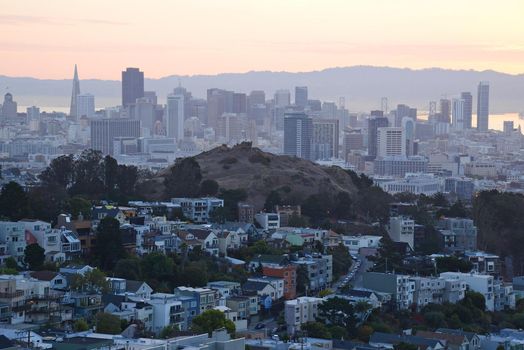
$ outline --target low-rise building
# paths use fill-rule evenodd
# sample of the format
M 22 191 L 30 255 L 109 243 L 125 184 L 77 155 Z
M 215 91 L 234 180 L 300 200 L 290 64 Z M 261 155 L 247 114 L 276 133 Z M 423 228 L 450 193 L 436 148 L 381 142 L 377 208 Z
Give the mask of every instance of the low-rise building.
M 414 220 L 408 217 L 400 216 L 395 217 L 390 217 L 389 222 L 387 229 L 389 235 L 393 242 L 403 242 L 408 244 L 413 251 L 414 247 L 414 234 L 415 224 Z
M 300 297 L 293 300 L 289 300 L 285 302 L 285 318 L 288 334 L 294 334 L 298 331 L 300 331 L 302 325 L 308 322 L 315 322 L 318 315 L 318 305 L 324 300 L 320 298 L 310 297 Z
M 258 213 L 255 215 L 255 219 L 257 223 L 261 226 L 263 230 L 271 230 L 278 229 L 280 226 L 280 217 L 278 213 L 269 213 L 261 212 L 263 213 Z
M 222 207 L 224 206 L 224 201 L 221 199 L 213 197 L 204 197 L 202 198 L 174 198 L 170 201 L 174 204 L 179 204 L 185 217 L 192 221 L 196 223 L 205 223 L 209 222 L 210 215 L 215 208 Z
M 351 236 L 347 235 L 348 236 L 342 236 L 342 243 L 353 253 L 358 253 L 361 248 L 378 248 L 381 240 L 383 236 L 365 235 L 355 235 Z

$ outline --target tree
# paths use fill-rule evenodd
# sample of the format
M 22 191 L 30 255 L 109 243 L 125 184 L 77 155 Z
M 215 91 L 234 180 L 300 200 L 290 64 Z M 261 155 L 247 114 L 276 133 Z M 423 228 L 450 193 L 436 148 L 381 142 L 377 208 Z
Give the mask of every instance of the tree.
M 67 201 L 67 205 L 69 213 L 76 219 L 81 213 L 84 219 L 90 219 L 91 215 L 92 206 L 90 201 L 86 199 L 81 196 L 74 196 Z
M 219 188 L 219 184 L 214 180 L 210 179 L 205 179 L 207 180 L 202 181 L 200 189 L 200 195 L 205 196 L 215 196 L 218 192 Z
M 310 282 L 308 275 L 307 268 L 301 264 L 302 265 L 299 265 L 297 269 L 296 286 L 297 293 L 302 294 L 303 294 L 307 293 L 309 288 Z
M 439 272 L 448 272 L 446 271 L 462 272 L 466 273 L 472 271 L 474 265 L 469 261 L 453 256 L 448 256 L 446 257 L 437 257 L 436 262 L 437 268 Z
M 300 216 L 295 213 L 293 213 L 288 219 L 288 226 L 293 227 L 307 227 L 309 226 L 309 222 L 307 218 L 303 216 Z
M 13 221 L 17 221 L 22 219 L 28 216 L 29 212 L 29 207 L 27 194 L 24 190 L 18 183 L 14 182 L 10 182 L 3 186 L 0 192 L 0 215 L 8 218 Z
M 110 199 L 114 199 L 116 193 L 116 189 L 118 172 L 118 163 L 115 159 L 108 155 L 106 155 L 103 160 L 103 168 L 104 174 L 103 178 L 104 182 L 105 192 L 109 197 Z
M 222 188 L 220 191 L 219 197 L 224 200 L 224 207 L 227 220 L 233 221 L 238 219 L 238 203 L 245 200 L 247 197 L 247 190 L 240 188 L 236 189 L 231 189 L 227 190 Z
M 275 208 L 276 205 L 282 204 L 282 200 L 278 191 L 272 190 L 268 195 L 265 201 L 264 206 L 264 210 L 267 212 L 272 212 Z
M 168 171 L 164 179 L 165 193 L 165 198 L 182 197 L 196 197 L 200 192 L 200 183 L 202 179 L 200 166 L 194 157 L 188 157 L 176 162 Z
M 354 330 L 356 324 L 355 311 L 353 305 L 347 300 L 338 297 L 334 297 L 326 300 L 318 306 L 318 319 L 331 325 L 342 327 L 347 330 L 350 331 Z
M 166 339 L 171 338 L 175 336 L 177 331 L 179 331 L 178 325 L 176 325 L 170 324 L 162 329 L 159 335 L 159 338 L 162 339 Z
M 393 348 L 395 350 L 418 350 L 418 348 L 416 345 L 403 342 L 401 342 L 399 343 L 394 345 Z
M 352 216 L 352 200 L 350 196 L 347 192 L 339 192 L 335 197 L 335 202 L 334 207 L 333 214 L 336 218 L 343 219 L 348 218 Z
M 330 216 L 330 211 L 333 206 L 333 203 L 330 197 L 326 194 L 313 194 L 306 198 L 306 199 L 302 204 L 302 213 L 309 218 L 312 224 L 317 226 Z
M 58 215 L 68 211 L 68 194 L 65 188 L 53 183 L 46 186 L 37 186 L 30 189 L 28 193 L 30 212 L 32 217 L 49 222 L 56 222 Z
M 14 269 L 17 270 L 19 266 L 18 265 L 17 261 L 11 256 L 9 256 L 4 262 L 6 268 L 10 269 Z
M 99 269 L 96 268 L 91 271 L 89 271 L 84 274 L 76 274 L 72 276 L 71 289 L 76 291 L 80 291 L 92 293 L 108 293 L 110 290 L 110 285 L 106 278 L 106 275 Z
M 136 189 L 139 178 L 139 174 L 137 166 L 122 165 L 118 165 L 117 174 L 117 184 L 119 200 L 126 201 L 130 197 L 136 195 Z
M 97 198 L 102 194 L 104 194 L 104 168 L 102 164 L 103 158 L 102 153 L 96 150 L 88 149 L 83 151 L 75 162 L 74 167 L 74 182 L 69 192 L 72 195 L 83 195 L 89 198 Z
M 34 244 L 27 245 L 24 251 L 24 261 L 28 266 L 30 270 L 37 270 L 41 268 L 45 260 L 45 249 L 41 247 L 36 243 L 32 243 Z
M 112 270 L 117 261 L 125 256 L 125 253 L 122 242 L 122 235 L 120 229 L 120 222 L 114 218 L 108 216 L 102 219 L 98 225 L 96 236 L 96 244 L 93 250 L 93 257 L 98 262 L 98 266 L 107 271 Z
M 46 187 L 57 185 L 67 190 L 72 186 L 74 179 L 75 164 L 74 159 L 72 155 L 63 155 L 52 160 L 49 165 L 39 176 L 43 186 Z
M 143 275 L 146 279 L 159 281 L 166 280 L 170 280 L 173 278 L 174 268 L 174 264 L 173 259 L 159 252 L 154 252 L 145 256 L 141 261 L 141 267 Z
M 114 275 L 118 277 L 133 280 L 137 280 L 141 278 L 141 260 L 135 257 L 131 258 L 126 258 L 118 260 L 113 270 Z
M 83 319 L 77 319 L 75 322 L 73 327 L 76 332 L 81 332 L 89 330 L 89 326 L 87 322 Z
M 96 315 L 96 332 L 100 333 L 111 334 L 118 334 L 122 332 L 120 319 L 118 317 L 107 313 L 101 312 Z
M 205 311 L 201 314 L 193 318 L 192 325 L 192 330 L 197 332 L 208 333 L 210 336 L 214 330 L 225 328 L 227 332 L 231 334 L 235 332 L 235 327 L 234 323 L 226 318 L 224 313 L 218 310 L 211 309 Z
M 333 271 L 333 275 L 337 278 L 347 273 L 352 265 L 352 260 L 351 256 L 347 247 L 341 243 L 336 246 L 329 249 L 329 252 L 332 256 Z
M 360 190 L 358 194 L 357 207 L 360 214 L 369 220 L 378 220 L 381 224 L 385 224 L 389 216 L 389 205 L 393 198 L 387 193 L 383 191 L 380 187 L 374 186 L 370 186 Z
M 206 285 L 208 281 L 207 270 L 206 265 L 202 262 L 192 262 L 185 268 L 181 276 L 184 283 L 184 285 L 188 285 L 194 287 L 201 287 Z
M 227 221 L 228 217 L 230 214 L 228 208 L 222 207 L 215 207 L 210 213 L 210 221 L 214 223 L 223 224 Z
M 326 326 L 326 325 L 320 322 L 307 322 L 301 326 L 301 329 L 306 332 L 307 336 L 309 337 L 325 339 L 330 339 L 333 337 L 332 336 L 329 330 Z

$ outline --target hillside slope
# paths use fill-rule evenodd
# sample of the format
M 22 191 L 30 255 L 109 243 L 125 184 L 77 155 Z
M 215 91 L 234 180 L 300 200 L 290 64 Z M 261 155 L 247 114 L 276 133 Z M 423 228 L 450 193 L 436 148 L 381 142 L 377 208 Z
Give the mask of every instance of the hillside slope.
M 277 155 L 264 152 L 257 148 L 251 147 L 251 143 L 243 143 L 230 148 L 225 145 L 200 154 L 195 157 L 200 166 L 203 180 L 210 179 L 217 181 L 220 187 L 224 189 L 246 189 L 248 196 L 247 201 L 255 205 L 256 210 L 262 209 L 267 195 L 273 190 L 279 191 L 281 195 L 292 202 L 300 202 L 311 194 L 335 195 L 339 192 L 344 191 L 352 195 L 356 193 L 356 189 L 349 175 L 343 170 L 337 167 L 323 167 L 309 161 L 293 157 Z M 144 184 L 142 191 L 149 200 L 161 200 L 164 190 L 163 180 L 169 169 L 159 174 L 153 179 Z

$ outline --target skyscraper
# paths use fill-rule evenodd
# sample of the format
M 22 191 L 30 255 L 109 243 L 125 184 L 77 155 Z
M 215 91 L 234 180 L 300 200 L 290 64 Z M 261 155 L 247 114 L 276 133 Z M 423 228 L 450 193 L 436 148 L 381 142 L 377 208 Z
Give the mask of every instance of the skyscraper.
M 4 96 L 4 102 L 3 102 L 0 115 L 4 121 L 12 120 L 16 120 L 17 116 L 17 102 L 14 101 L 11 93 L 6 93 Z
M 137 138 L 140 137 L 140 121 L 136 120 L 120 118 L 116 118 L 112 119 L 105 119 L 91 120 L 90 124 L 91 128 L 91 148 L 95 150 L 100 150 L 102 153 L 112 155 L 114 150 L 114 144 L 115 138 L 122 137 L 133 137 Z
M 304 108 L 307 106 L 308 100 L 308 90 L 307 86 L 298 86 L 296 87 L 295 88 L 295 105 L 299 107 Z
M 438 122 L 446 123 L 450 123 L 451 119 L 451 104 L 449 99 L 441 99 L 440 102 L 440 113 L 437 119 Z
M 207 125 L 210 127 L 216 128 L 218 118 L 224 113 L 233 113 L 233 100 L 234 92 L 220 89 L 213 88 L 207 90 Z
M 478 131 L 484 132 L 488 131 L 489 127 L 489 82 L 480 82 L 478 86 L 477 99 L 477 127 Z
M 339 154 L 339 120 L 335 119 L 315 119 L 313 122 L 313 160 L 325 160 L 333 158 L 338 158 Z
M 138 98 L 144 97 L 144 73 L 137 68 L 126 68 L 126 70 L 122 72 L 122 106 L 126 107 L 130 104 L 135 103 Z
M 184 95 L 178 94 L 171 94 L 167 96 L 166 112 L 165 116 L 167 135 L 170 138 L 175 138 L 178 143 L 183 139 L 184 133 Z
M 34 120 L 35 121 L 39 120 L 40 118 L 40 110 L 39 108 L 35 106 L 30 106 L 32 107 L 27 107 L 26 111 L 27 117 L 27 121 L 29 122 Z
M 311 160 L 312 158 L 313 124 L 312 119 L 302 112 L 290 112 L 285 114 L 284 119 L 284 146 L 283 153 L 286 155 L 294 156 L 305 159 Z
M 70 108 L 70 117 L 72 118 L 76 118 L 77 116 L 77 97 L 80 93 L 80 88 L 78 75 L 77 66 L 75 63 L 74 71 L 74 75 L 73 82 L 71 99 Z
M 461 99 L 464 100 L 463 119 L 463 125 L 464 129 L 471 129 L 472 127 L 472 94 L 469 92 L 462 92 L 461 95 Z
M 95 99 L 93 95 L 89 94 L 81 94 L 77 95 L 77 104 L 76 117 L 80 117 L 84 116 L 89 118 L 93 117 L 95 110 Z
M 454 98 L 452 101 L 452 126 L 454 131 L 462 131 L 464 128 L 465 100 L 463 99 Z
M 377 131 L 377 157 L 402 156 L 406 156 L 406 148 L 405 135 L 404 131 L 402 127 L 380 127 Z
M 375 116 L 368 119 L 368 155 L 371 159 L 375 159 L 377 155 L 377 129 L 381 127 L 386 127 L 389 125 L 388 118 L 380 116 Z M 376 115 L 380 114 L 378 112 L 382 115 L 382 111 L 373 111 Z
M 289 90 L 277 90 L 274 95 L 274 101 L 275 107 L 286 107 L 290 105 L 290 94 Z

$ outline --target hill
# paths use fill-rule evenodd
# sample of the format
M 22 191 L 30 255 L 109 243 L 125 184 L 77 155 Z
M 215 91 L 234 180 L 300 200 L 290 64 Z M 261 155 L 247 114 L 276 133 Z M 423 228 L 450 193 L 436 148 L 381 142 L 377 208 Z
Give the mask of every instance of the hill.
M 301 202 L 311 194 L 321 194 L 327 196 L 333 196 L 342 191 L 355 195 L 357 190 L 350 177 L 345 171 L 338 167 L 324 167 L 309 161 L 294 157 L 278 155 L 264 152 L 248 143 L 243 143 L 232 147 L 222 146 L 200 154 L 194 157 L 201 169 L 202 180 L 211 179 L 216 181 L 221 189 L 246 189 L 248 196 L 247 201 L 255 205 L 255 210 L 261 210 L 269 193 L 274 190 L 279 191 L 284 198 L 291 202 Z M 143 184 L 140 192 L 146 194 L 147 200 L 163 200 L 164 186 L 163 182 L 170 169 L 166 169 L 155 177 Z
M 157 79 L 145 79 L 145 89 L 157 91 L 159 102 L 164 103 L 168 93 L 180 83 L 198 98 L 205 98 L 207 88 L 222 88 L 248 93 L 252 90 L 264 90 L 268 99 L 272 98 L 274 91 L 278 89 L 289 89 L 293 92 L 294 86 L 308 86 L 310 98 L 336 102 L 340 96 L 346 97 L 347 107 L 350 111 L 368 111 L 380 107 L 380 97 L 387 96 L 392 110 L 399 102 L 427 111 L 429 100 L 437 100 L 443 96 L 450 97 L 464 91 L 471 91 L 475 97 L 478 81 L 490 81 L 490 109 L 492 113 L 518 112 L 524 110 L 524 74 L 514 75 L 491 71 L 453 70 L 433 68 L 416 70 L 399 68 L 363 66 L 329 68 L 319 71 L 293 73 L 264 71 L 240 73 L 227 73 L 215 75 L 198 75 L 188 76 L 174 75 Z M 43 106 L 69 107 L 72 80 L 46 80 L 30 78 L 0 76 L 0 88 L 9 87 L 20 106 L 36 105 Z M 82 79 L 82 68 L 80 66 L 81 92 L 95 94 L 97 108 L 117 105 L 121 103 L 121 82 L 113 80 Z

